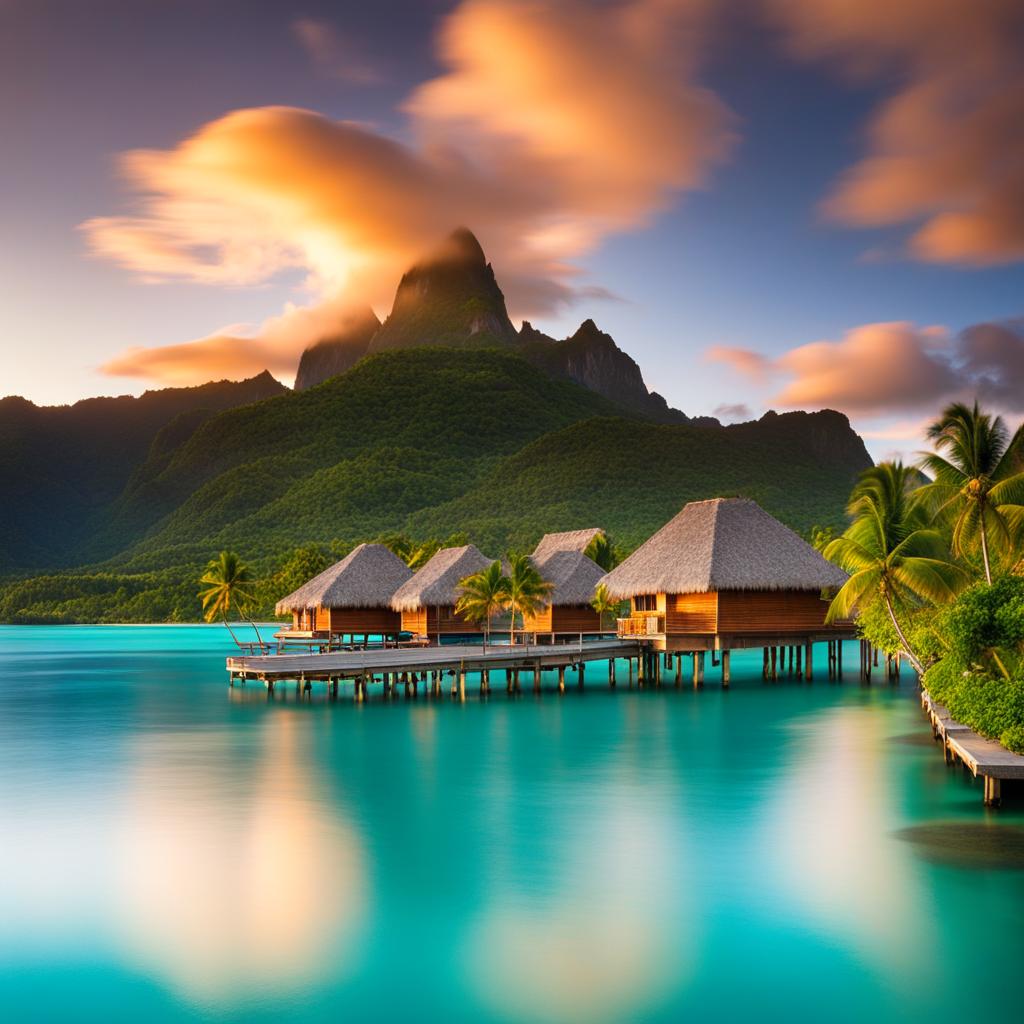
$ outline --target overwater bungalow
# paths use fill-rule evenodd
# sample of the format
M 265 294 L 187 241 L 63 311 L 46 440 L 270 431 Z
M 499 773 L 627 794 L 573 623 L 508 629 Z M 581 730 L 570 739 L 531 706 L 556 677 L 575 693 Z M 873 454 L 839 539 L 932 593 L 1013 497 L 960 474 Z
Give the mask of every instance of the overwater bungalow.
M 595 589 L 605 575 L 605 571 L 579 549 L 555 549 L 540 561 L 535 554 L 532 559 L 542 577 L 553 585 L 549 603 L 534 616 L 524 616 L 524 629 L 537 635 L 550 634 L 553 640 L 558 634 L 597 634 L 603 631 L 600 617 L 591 605 Z
M 469 636 L 482 635 L 483 627 L 466 619 L 454 610 L 460 595 L 459 585 L 463 579 L 486 568 L 493 560 L 489 559 L 473 545 L 441 549 L 393 594 L 390 604 L 391 609 L 400 616 L 402 630 L 418 635 L 440 639 L 443 635 L 458 635 Z
M 401 616 L 391 608 L 391 600 L 397 590 L 413 576 L 412 572 L 405 563 L 386 547 L 379 544 L 360 544 L 348 555 L 278 602 L 275 608 L 277 614 L 292 614 L 292 629 L 281 634 L 285 637 L 348 637 L 379 635 L 386 639 L 395 638 L 401 630 Z
M 840 587 L 848 577 L 843 571 L 825 560 L 817 550 L 751 500 L 719 498 L 687 504 L 682 511 L 603 579 L 612 597 L 631 601 L 631 614 L 617 623 L 620 637 L 648 638 L 659 651 L 725 650 L 761 646 L 808 644 L 852 634 L 846 625 L 826 626 L 827 590 Z

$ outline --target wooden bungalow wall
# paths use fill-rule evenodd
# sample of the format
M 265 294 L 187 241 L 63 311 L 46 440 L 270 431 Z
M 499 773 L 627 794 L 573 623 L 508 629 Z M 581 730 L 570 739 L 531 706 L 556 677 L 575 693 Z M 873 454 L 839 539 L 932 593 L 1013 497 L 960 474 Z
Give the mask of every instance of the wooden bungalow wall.
M 601 631 L 600 616 L 588 605 L 573 606 L 567 605 L 553 606 L 549 606 L 541 610 L 537 615 L 525 617 L 524 624 L 525 631 L 540 633 L 595 633 Z M 607 627 L 614 630 L 614 621 Z
M 462 616 L 455 613 L 454 606 L 443 606 L 439 609 L 432 607 L 428 609 L 422 608 L 401 613 L 402 629 L 420 635 L 453 634 L 482 633 L 483 627 L 467 621 Z
M 656 610 L 640 608 L 645 602 L 634 599 L 631 606 L 635 614 L 657 614 L 665 616 L 665 634 L 710 635 L 723 633 L 772 632 L 803 632 L 823 627 L 828 605 L 816 591 L 727 591 L 678 595 L 656 594 Z

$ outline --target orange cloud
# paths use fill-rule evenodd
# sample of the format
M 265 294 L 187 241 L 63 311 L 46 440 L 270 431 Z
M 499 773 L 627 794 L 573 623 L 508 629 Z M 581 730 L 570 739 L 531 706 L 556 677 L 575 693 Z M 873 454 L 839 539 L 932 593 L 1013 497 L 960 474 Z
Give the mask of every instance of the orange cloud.
M 591 289 L 578 286 L 575 261 L 610 232 L 642 224 L 680 191 L 698 186 L 731 146 L 730 116 L 721 103 L 693 82 L 705 5 L 697 1 L 629 0 L 608 6 L 597 18 L 591 6 L 574 0 L 465 0 L 442 28 L 440 53 L 449 71 L 414 91 L 407 105 L 418 143 L 406 146 L 356 123 L 334 121 L 310 111 L 279 106 L 235 111 L 205 125 L 171 150 L 137 150 L 122 157 L 121 171 L 138 200 L 132 215 L 94 218 L 82 225 L 92 250 L 151 281 L 180 279 L 219 285 L 257 285 L 288 269 L 302 268 L 314 305 L 332 295 L 387 311 L 400 272 L 459 223 L 472 226 L 493 261 L 514 315 L 543 314 Z M 108 364 L 107 372 L 139 371 L 157 381 L 179 380 L 193 356 L 197 376 L 212 365 L 248 374 L 255 359 L 281 360 L 266 329 L 247 339 L 219 335 L 145 355 L 136 349 Z M 322 26 L 305 25 L 301 32 L 308 47 L 323 44 Z M 293 352 L 303 331 L 288 334 Z
M 918 328 L 906 322 L 872 323 L 849 330 L 840 341 L 817 341 L 793 349 L 774 359 L 744 349 L 712 349 L 708 355 L 762 381 L 769 372 L 790 378 L 781 391 L 770 400 L 772 404 L 792 408 L 833 408 L 862 415 L 889 414 L 908 409 L 930 407 L 964 387 L 964 380 L 951 363 L 951 342 L 943 328 Z
M 843 175 L 823 205 L 825 215 L 839 222 L 861 226 L 917 224 L 909 242 L 910 252 L 922 260 L 982 266 L 1024 259 L 1024 33 L 1024 5 L 1017 0 L 916 0 L 767 0 L 789 32 L 794 49 L 803 56 L 826 60 L 862 79 L 886 81 L 896 74 L 902 86 L 877 109 L 868 127 L 868 154 Z
M 157 347 L 132 347 L 103 365 L 100 370 L 108 375 L 157 380 L 170 386 L 188 386 L 225 378 L 237 379 L 256 375 L 266 369 L 281 380 L 292 383 L 303 349 L 317 341 L 344 333 L 349 326 L 366 315 L 364 310 L 355 308 L 343 297 L 333 297 L 315 306 L 288 306 L 282 314 L 264 321 L 258 328 L 248 324 L 231 325 L 206 337 L 182 343 Z
M 565 234 L 576 233 L 576 247 L 585 248 L 594 232 L 630 226 L 664 204 L 673 191 L 701 186 L 711 165 L 727 156 L 732 144 L 731 115 L 719 99 L 692 81 L 699 51 L 695 29 L 706 15 L 703 3 L 641 0 L 600 9 L 578 0 L 474 0 L 462 4 L 447 21 L 441 34 L 440 52 L 450 71 L 416 90 L 406 105 L 427 142 L 456 145 L 468 134 L 475 138 L 474 153 L 496 169 L 504 166 L 515 175 L 534 174 L 547 184 L 556 203 Z
M 759 381 L 763 379 L 772 368 L 772 361 L 767 357 L 754 351 L 738 347 L 726 346 L 712 346 L 705 353 L 705 361 L 723 363 L 742 373 Z

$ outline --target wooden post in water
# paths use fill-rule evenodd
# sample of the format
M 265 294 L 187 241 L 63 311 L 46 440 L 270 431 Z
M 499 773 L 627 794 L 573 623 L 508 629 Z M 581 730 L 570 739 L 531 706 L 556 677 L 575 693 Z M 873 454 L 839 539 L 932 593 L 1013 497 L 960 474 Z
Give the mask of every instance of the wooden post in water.
M 614 688 L 616 684 L 616 661 L 614 657 L 609 658 L 608 673 L 608 682 L 610 688 Z
M 796 645 L 796 658 L 795 675 L 799 678 L 802 674 L 803 649 L 801 645 Z
M 534 693 L 541 693 L 541 669 L 539 661 L 535 661 L 533 665 L 533 689 Z
M 769 651 L 768 647 L 763 647 L 763 662 L 762 671 L 763 679 L 769 679 Z
M 582 654 L 581 659 L 578 665 L 578 674 L 577 685 L 579 689 L 583 689 L 585 680 L 585 664 L 582 659 Z
M 983 777 L 984 787 L 984 806 L 997 807 L 1001 804 L 1001 780 L 992 776 L 987 775 Z
M 728 650 L 724 650 L 721 655 L 721 680 L 723 688 L 728 688 L 730 681 L 730 658 L 731 652 Z
M 698 652 L 696 651 L 691 652 L 692 660 L 692 684 L 695 689 L 699 686 L 699 669 Z
M 460 664 L 458 672 L 458 695 L 460 702 L 464 702 L 466 698 L 466 672 L 464 666 Z
M 773 645 L 770 649 L 770 677 L 773 681 L 777 679 L 777 648 Z
M 805 679 L 810 682 L 813 678 L 813 642 L 808 642 L 805 647 Z
M 682 670 L 682 652 L 675 652 L 675 685 L 677 688 L 681 686 Z
M 837 648 L 837 675 L 839 680 L 842 681 L 843 671 L 843 639 L 836 640 Z
M 565 693 L 565 678 L 566 666 L 562 665 L 558 665 L 558 693 Z

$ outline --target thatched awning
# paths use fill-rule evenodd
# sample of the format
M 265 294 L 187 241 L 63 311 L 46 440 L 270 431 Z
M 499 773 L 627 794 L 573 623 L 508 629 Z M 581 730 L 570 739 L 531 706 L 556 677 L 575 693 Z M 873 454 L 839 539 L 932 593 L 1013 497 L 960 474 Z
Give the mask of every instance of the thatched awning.
M 687 504 L 681 512 L 603 579 L 612 597 L 620 599 L 655 593 L 678 594 L 738 590 L 782 590 L 813 591 L 844 584 L 848 575 L 825 559 L 817 550 L 751 500 L 718 498 Z
M 572 550 L 561 550 L 553 553 L 542 561 L 533 560 L 538 571 L 545 580 L 554 585 L 548 603 L 554 606 L 572 606 L 589 605 L 594 596 L 595 588 L 605 575 L 604 570 L 591 559 L 580 551 Z
M 486 558 L 473 544 L 460 547 L 441 549 L 393 594 L 390 606 L 394 611 L 413 611 L 425 607 L 444 607 L 454 605 L 459 597 L 459 584 L 467 577 L 487 568 L 494 560 Z
M 605 532 L 599 528 L 584 529 L 546 534 L 541 538 L 531 556 L 535 563 L 543 561 L 558 551 L 572 551 L 583 552 L 597 536 L 601 535 Z
M 274 609 L 277 615 L 307 608 L 388 608 L 395 591 L 412 576 L 412 572 L 404 562 L 382 544 L 361 544 L 343 559 L 327 569 L 278 602 Z

